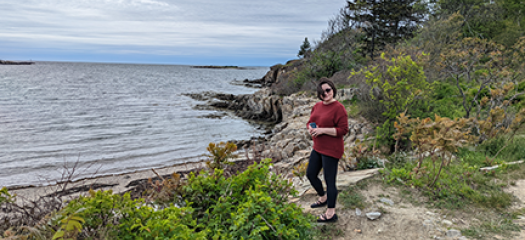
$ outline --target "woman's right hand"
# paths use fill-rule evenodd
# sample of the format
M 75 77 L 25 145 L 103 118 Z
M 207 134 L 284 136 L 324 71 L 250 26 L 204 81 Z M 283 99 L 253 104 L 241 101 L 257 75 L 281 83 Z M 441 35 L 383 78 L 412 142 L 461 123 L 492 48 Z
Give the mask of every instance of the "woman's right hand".
M 318 128 L 313 128 L 310 126 L 308 126 L 308 130 L 310 135 L 313 137 L 317 136 L 318 135 L 317 130 L 318 132 Z

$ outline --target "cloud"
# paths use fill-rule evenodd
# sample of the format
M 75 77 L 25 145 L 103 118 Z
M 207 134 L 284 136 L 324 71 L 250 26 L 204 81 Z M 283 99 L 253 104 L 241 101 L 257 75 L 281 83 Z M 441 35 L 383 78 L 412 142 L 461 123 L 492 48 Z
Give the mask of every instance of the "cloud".
M 302 41 L 307 37 L 311 40 L 319 37 L 327 22 L 345 4 L 345 0 L 315 0 L 295 1 L 279 0 L 257 1 L 225 0 L 221 1 L 195 0 L 189 1 L 169 0 L 40 0 L 16 1 L 0 0 L 3 7 L 0 11 L 0 52 L 6 52 L 9 45 L 10 57 L 22 60 L 24 56 L 12 52 L 18 49 L 21 53 L 30 48 L 35 55 L 35 59 L 48 49 L 56 49 L 62 52 L 72 51 L 81 59 L 82 51 L 99 52 L 101 57 L 119 54 L 159 55 L 188 56 L 223 56 L 254 57 L 259 54 L 263 58 L 276 58 L 289 59 L 294 58 Z

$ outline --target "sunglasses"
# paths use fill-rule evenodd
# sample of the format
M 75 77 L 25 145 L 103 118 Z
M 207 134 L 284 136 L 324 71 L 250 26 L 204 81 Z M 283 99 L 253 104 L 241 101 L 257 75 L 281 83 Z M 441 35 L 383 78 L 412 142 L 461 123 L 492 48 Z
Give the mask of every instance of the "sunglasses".
M 332 89 L 330 88 L 326 88 L 328 89 L 325 89 L 321 95 L 324 97 L 324 96 L 332 91 Z

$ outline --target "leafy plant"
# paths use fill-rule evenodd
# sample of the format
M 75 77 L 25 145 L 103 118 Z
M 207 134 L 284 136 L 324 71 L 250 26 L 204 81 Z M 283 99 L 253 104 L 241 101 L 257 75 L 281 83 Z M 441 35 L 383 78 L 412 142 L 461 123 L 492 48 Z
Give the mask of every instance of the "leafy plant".
M 304 162 L 298 164 L 294 166 L 293 171 L 292 169 L 292 174 L 302 180 L 306 174 L 306 173 L 308 166 L 308 162 L 304 161 Z
M 395 122 L 394 126 L 398 131 L 393 137 L 399 141 L 405 132 L 411 132 L 410 139 L 416 150 L 416 155 L 418 158 L 418 162 L 417 166 L 414 170 L 414 175 L 423 174 L 435 180 L 429 182 L 428 187 L 433 187 L 439 179 L 442 169 L 452 162 L 452 154 L 458 151 L 458 147 L 463 146 L 474 139 L 469 134 L 469 121 L 463 118 L 458 120 L 452 120 L 448 118 L 442 118 L 436 115 L 434 120 L 427 118 L 422 120 L 418 119 L 410 119 L 403 112 L 398 118 L 398 122 Z M 431 168 L 427 171 L 422 168 L 424 159 L 429 159 L 432 163 Z
M 245 171 L 229 178 L 225 177 L 220 169 L 210 173 L 202 172 L 197 176 L 190 174 L 187 186 L 183 186 L 186 192 L 184 196 L 186 206 L 190 204 L 195 211 L 193 215 L 198 221 L 198 226 L 204 227 L 214 233 L 213 239 L 271 239 L 304 239 L 308 237 L 311 230 L 310 223 L 312 217 L 303 214 L 300 208 L 287 202 L 288 196 L 297 194 L 292 187 L 292 183 L 284 179 L 280 175 L 272 174 L 269 170 L 271 159 L 263 159 L 259 164 L 255 163 Z
M 118 229 L 115 225 L 127 214 L 134 211 L 139 206 L 143 203 L 143 199 L 131 200 L 129 192 L 123 195 L 113 194 L 112 191 L 96 191 L 90 190 L 88 196 L 81 196 L 77 199 L 72 200 L 68 205 L 54 216 L 52 220 L 52 226 L 62 226 L 58 229 L 69 229 L 62 227 L 65 221 L 68 225 L 71 220 L 74 227 L 80 226 L 73 222 L 77 221 L 77 223 L 82 219 L 82 234 L 86 236 L 103 238 L 107 235 L 110 235 L 118 233 Z
M 2 187 L 4 188 L 0 189 L 0 204 L 5 203 L 13 202 L 14 201 L 14 197 L 9 193 L 7 188 L 6 187 Z
M 53 236 L 52 240 L 59 239 L 59 240 L 70 239 L 76 239 L 78 234 L 82 232 L 82 225 L 86 221 L 82 218 L 77 215 L 85 209 L 79 209 L 76 213 L 68 215 L 68 216 L 60 220 L 61 224 L 59 228 Z
M 370 149 L 368 145 L 356 139 L 355 144 L 351 147 L 346 147 L 343 155 L 344 165 L 346 170 L 353 169 L 364 169 L 373 168 L 379 165 L 377 161 L 373 159 L 379 154 L 379 151 L 375 149 Z
M 148 195 L 146 199 L 155 201 L 158 204 L 165 204 L 171 202 L 176 198 L 180 198 L 182 194 L 182 187 L 185 183 L 181 181 L 180 174 L 176 173 L 172 173 L 171 178 L 166 179 L 161 176 L 157 174 L 161 180 L 157 180 L 153 182 L 152 178 L 148 179 L 148 183 L 151 187 L 146 190 L 147 195 Z
M 382 114 L 386 119 L 377 130 L 378 139 L 384 144 L 389 145 L 393 143 L 391 135 L 394 133 L 393 123 L 397 115 L 403 112 L 411 113 L 417 102 L 422 102 L 429 94 L 433 87 L 427 81 L 421 64 L 415 61 L 409 56 L 399 56 L 388 60 L 383 52 L 379 65 L 363 69 L 357 72 L 353 71 L 351 77 L 360 74 L 364 74 L 366 78 L 366 82 L 371 86 L 370 93 L 371 98 L 377 100 L 379 104 L 384 106 L 385 110 Z M 418 61 L 423 62 L 426 55 L 418 55 Z M 421 108 L 421 106 L 416 107 Z
M 225 165 L 233 165 L 233 162 L 228 161 L 229 159 L 238 157 L 238 155 L 233 152 L 237 151 L 237 147 L 234 143 L 228 142 L 221 142 L 218 144 L 212 143 L 211 142 L 207 148 L 208 153 L 210 154 L 204 155 L 211 160 L 206 161 L 206 165 L 211 169 L 223 169 Z

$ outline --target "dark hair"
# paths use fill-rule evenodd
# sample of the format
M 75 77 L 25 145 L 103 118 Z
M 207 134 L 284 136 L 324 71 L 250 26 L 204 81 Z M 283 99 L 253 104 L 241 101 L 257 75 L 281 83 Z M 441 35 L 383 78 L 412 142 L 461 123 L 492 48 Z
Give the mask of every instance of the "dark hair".
M 319 84 L 317 86 L 317 97 L 322 101 L 325 93 L 321 86 L 324 84 L 328 84 L 331 88 L 333 92 L 333 97 L 335 98 L 337 95 L 337 89 L 336 89 L 334 84 L 332 81 L 325 77 L 323 77 L 318 80 L 320 81 Z

